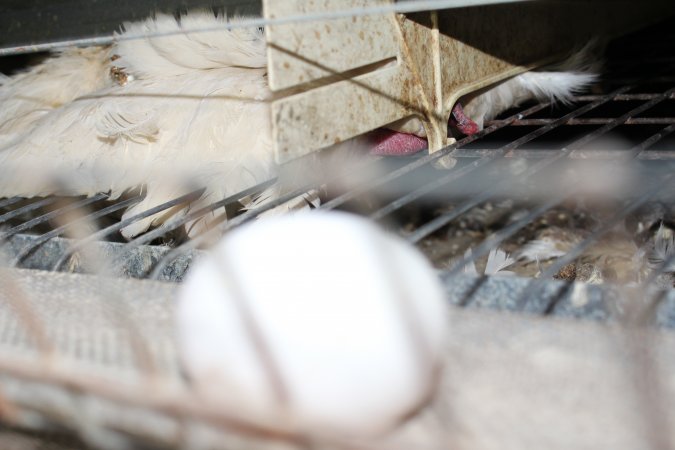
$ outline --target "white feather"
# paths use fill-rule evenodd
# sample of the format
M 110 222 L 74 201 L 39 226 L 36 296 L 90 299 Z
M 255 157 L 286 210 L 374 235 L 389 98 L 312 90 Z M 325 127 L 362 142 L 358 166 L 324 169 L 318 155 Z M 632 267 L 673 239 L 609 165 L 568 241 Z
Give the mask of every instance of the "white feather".
M 170 175 L 178 168 L 208 186 L 209 198 L 223 198 L 273 177 L 276 169 L 271 148 L 271 130 L 265 62 L 265 44 L 261 30 L 256 28 L 228 30 L 121 41 L 110 48 L 96 48 L 65 52 L 0 87 L 3 108 L 0 114 L 0 164 L 4 168 L 20 166 L 26 170 L 45 165 L 73 175 L 71 190 L 88 195 L 109 191 L 113 198 L 138 185 L 146 184 L 147 195 L 144 201 L 126 212 L 126 217 L 189 192 L 190 188 Z M 127 32 L 152 31 L 162 32 L 214 26 L 226 20 L 207 13 L 197 13 L 182 19 L 181 25 L 172 17 L 163 15 L 138 23 L 125 25 Z M 29 197 L 53 193 L 49 180 L 33 179 L 28 183 L 5 175 L 0 181 L 0 195 Z M 166 219 L 165 215 L 155 215 L 122 231 L 129 238 Z M 130 81 L 123 85 L 111 81 L 109 74 L 112 67 L 123 70 Z M 21 125 L 31 133 L 17 134 L 16 117 L 25 117 Z M 27 92 L 39 100 L 29 103 L 20 100 Z M 94 78 L 84 84 L 80 77 Z
M 494 249 L 489 252 L 484 273 L 485 275 L 500 276 L 511 276 L 516 274 L 513 272 L 504 270 L 515 263 L 515 259 L 511 258 L 507 253 L 500 249 Z M 464 265 L 463 273 L 469 275 L 478 276 L 479 273 L 474 262 L 472 261 Z M 467 249 L 464 255 L 465 259 L 471 258 L 472 254 L 471 249 Z
M 560 64 L 547 70 L 526 72 L 482 91 L 471 94 L 459 101 L 463 103 L 466 115 L 479 125 L 482 130 L 484 123 L 493 119 L 503 112 L 531 100 L 535 100 L 543 102 L 559 102 L 565 104 L 570 102 L 574 96 L 582 92 L 597 80 L 600 72 L 600 64 L 593 60 L 594 48 L 598 45 L 594 41 Z
M 514 272 L 503 270 L 514 264 L 515 260 L 508 255 L 507 253 L 500 249 L 494 249 L 490 251 L 486 265 L 485 272 L 486 275 L 514 275 Z
M 517 259 L 529 262 L 540 261 L 544 261 L 566 255 L 566 252 L 557 248 L 557 243 L 549 239 L 530 240 L 517 254 Z
M 661 270 L 666 273 L 675 272 L 675 261 L 670 261 L 670 263 L 663 267 L 660 267 L 675 254 L 675 236 L 673 231 L 661 224 L 654 238 L 653 248 L 651 250 L 648 255 L 648 263 L 649 267 L 655 270 Z

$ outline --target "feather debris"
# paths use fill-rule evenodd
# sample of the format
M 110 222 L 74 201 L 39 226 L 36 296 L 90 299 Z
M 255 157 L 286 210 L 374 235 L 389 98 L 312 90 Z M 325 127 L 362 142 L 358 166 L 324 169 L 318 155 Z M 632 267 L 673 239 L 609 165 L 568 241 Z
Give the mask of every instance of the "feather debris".
M 504 270 L 516 263 L 516 260 L 500 249 L 494 249 L 489 252 L 485 268 L 483 272 L 484 275 L 500 276 L 511 276 L 515 275 L 515 272 Z M 468 275 L 478 276 L 479 274 L 474 261 L 469 261 L 464 267 L 463 272 Z M 468 248 L 464 255 L 464 259 L 470 259 L 472 256 L 472 250 Z
M 675 257 L 675 233 L 670 229 L 661 224 L 654 237 L 651 249 L 647 256 L 648 266 L 653 270 L 660 270 L 665 273 L 671 273 L 675 272 L 675 260 L 670 259 Z

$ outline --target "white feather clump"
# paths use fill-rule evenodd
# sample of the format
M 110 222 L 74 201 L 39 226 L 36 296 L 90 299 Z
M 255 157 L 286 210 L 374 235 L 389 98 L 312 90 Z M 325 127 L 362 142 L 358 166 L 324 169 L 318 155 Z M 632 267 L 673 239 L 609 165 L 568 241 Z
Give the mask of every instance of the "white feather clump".
M 654 270 L 659 270 L 665 273 L 670 273 L 675 272 L 675 261 L 670 261 L 668 265 L 664 265 L 675 253 L 675 235 L 672 230 L 661 224 L 654 237 L 654 241 L 652 247 L 648 253 L 647 260 L 649 267 Z
M 485 123 L 493 119 L 503 112 L 531 100 L 536 100 L 542 102 L 559 102 L 566 104 L 572 101 L 573 96 L 585 90 L 598 80 L 601 65 L 595 57 L 597 43 L 594 41 L 561 63 L 546 70 L 526 72 L 501 83 L 478 92 L 470 94 L 459 101 L 464 104 L 464 113 L 482 129 Z
M 602 65 L 597 58 L 599 44 L 593 41 L 561 63 L 539 71 L 529 71 L 481 90 L 468 94 L 459 100 L 467 117 L 475 122 L 482 131 L 485 123 L 495 118 L 500 114 L 531 100 L 567 104 L 571 102 L 574 96 L 584 91 L 598 80 Z M 422 137 L 426 137 L 426 132 L 420 119 L 414 117 L 404 119 L 389 125 L 392 130 L 416 135 Z
M 208 186 L 208 194 L 202 201 L 220 199 L 274 177 L 275 171 L 272 149 L 264 35 L 258 28 L 195 33 L 189 31 L 217 26 L 226 20 L 205 12 L 191 14 L 178 23 L 173 17 L 164 15 L 138 23 L 125 24 L 126 34 L 185 32 L 181 34 L 120 41 L 111 47 L 68 51 L 0 86 L 2 109 L 0 113 L 0 164 L 4 171 L 0 184 L 0 194 L 4 196 L 26 196 L 49 195 L 55 188 L 37 177 L 26 180 L 25 171 L 43 167 L 58 169 L 69 176 L 69 188 L 73 193 L 89 195 L 110 191 L 112 199 L 122 195 L 126 190 L 143 184 L 148 188 L 145 200 L 124 213 L 127 217 L 189 192 L 198 184 Z M 122 230 L 128 238 L 167 218 L 166 214 L 153 216 Z M 41 100 L 31 102 L 19 100 L 27 93 Z M 124 75 L 123 83 L 111 76 L 113 69 Z M 20 128 L 15 126 L 16 118 L 24 118 Z M 12 178 L 12 172 L 22 174 Z M 63 92 L 64 86 L 73 86 Z
M 514 272 L 505 270 L 516 262 L 513 258 L 501 249 L 494 249 L 489 252 L 484 272 L 485 275 L 504 276 L 511 276 L 516 274 Z M 479 273 L 474 262 L 469 262 L 464 266 L 463 270 L 464 274 L 478 276 Z M 472 254 L 471 249 L 467 249 L 464 255 L 466 259 L 471 258 Z
M 409 244 L 385 233 L 365 219 L 343 213 L 300 213 L 264 219 L 233 231 L 195 267 L 181 288 L 177 313 L 178 342 L 184 366 L 197 394 L 212 406 L 259 425 L 276 430 L 334 434 L 347 438 L 374 436 L 390 430 L 426 402 L 434 390 L 440 366 L 447 314 L 442 287 L 429 263 Z
M 9 77 L 1 77 L 0 82 L 0 150 L 28 134 L 38 122 L 44 116 L 77 98 L 102 88 L 109 83 L 107 61 L 107 50 L 100 48 L 74 48 L 61 51 L 25 72 Z

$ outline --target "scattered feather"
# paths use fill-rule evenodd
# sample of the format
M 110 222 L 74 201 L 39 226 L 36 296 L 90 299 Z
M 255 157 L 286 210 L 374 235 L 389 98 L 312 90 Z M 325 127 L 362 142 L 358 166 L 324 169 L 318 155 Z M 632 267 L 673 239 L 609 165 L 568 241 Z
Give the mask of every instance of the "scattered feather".
M 666 273 L 675 272 L 675 244 L 675 236 L 672 230 L 665 227 L 661 224 L 654 238 L 653 247 L 647 258 L 649 267 L 654 270 L 659 270 Z
M 542 240 L 533 240 L 527 243 L 517 254 L 516 259 L 528 262 L 532 262 L 537 261 L 537 263 L 563 256 L 567 253 L 559 249 L 556 242 L 546 239 Z
M 514 272 L 503 270 L 511 266 L 515 263 L 515 259 L 511 258 L 508 254 L 500 249 L 493 249 L 489 254 L 486 266 L 485 273 L 487 275 L 514 275 Z
M 503 270 L 515 264 L 515 259 L 511 258 L 508 254 L 500 249 L 494 249 L 489 253 L 484 273 L 485 275 L 500 276 L 510 276 L 515 275 L 515 272 Z M 465 265 L 463 270 L 464 274 L 478 276 L 479 274 L 474 262 L 470 261 Z M 464 255 L 464 259 L 470 259 L 472 255 L 471 249 L 468 249 Z

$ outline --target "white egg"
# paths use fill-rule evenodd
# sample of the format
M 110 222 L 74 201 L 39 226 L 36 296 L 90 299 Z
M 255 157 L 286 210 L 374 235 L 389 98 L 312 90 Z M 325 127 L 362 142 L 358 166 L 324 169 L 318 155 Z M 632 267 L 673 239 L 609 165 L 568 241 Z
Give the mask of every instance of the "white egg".
M 399 238 L 386 233 L 367 220 L 344 213 L 310 213 L 271 218 L 247 225 L 228 234 L 212 253 L 197 263 L 180 290 L 177 320 L 181 358 L 197 395 L 224 411 L 263 426 L 294 431 L 338 433 L 352 437 L 373 436 L 390 430 L 427 401 L 435 388 L 441 364 L 447 314 L 442 287 L 431 266 L 416 249 Z

